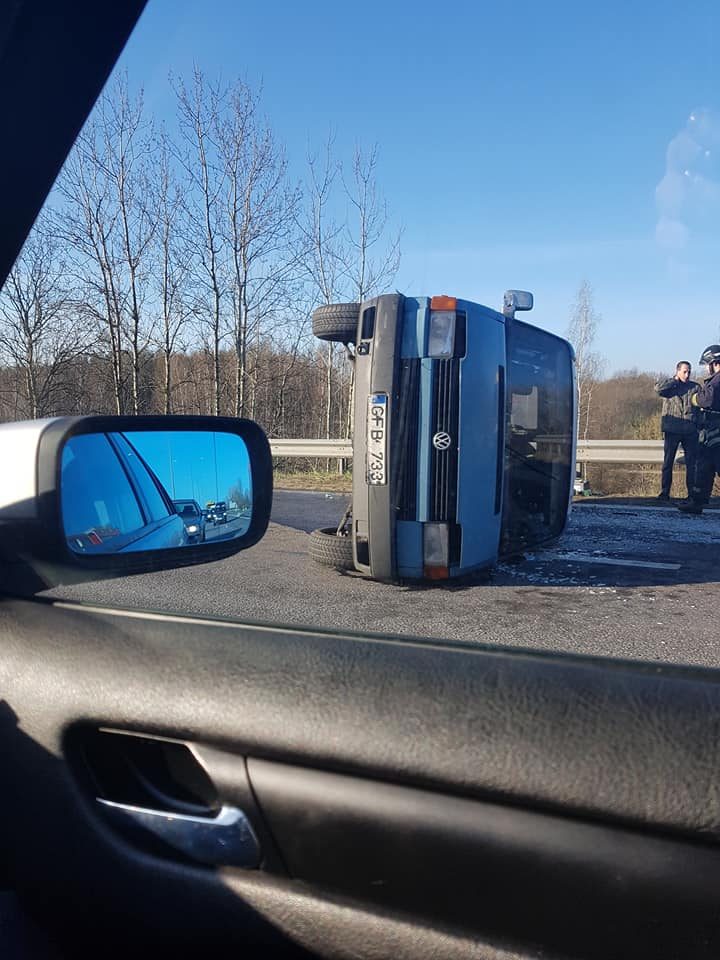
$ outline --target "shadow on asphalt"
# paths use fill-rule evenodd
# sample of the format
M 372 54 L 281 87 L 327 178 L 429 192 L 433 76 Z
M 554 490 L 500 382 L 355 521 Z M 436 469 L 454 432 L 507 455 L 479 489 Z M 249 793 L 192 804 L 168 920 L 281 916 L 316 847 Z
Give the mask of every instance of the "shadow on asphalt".
M 447 581 L 403 580 L 396 583 L 397 590 L 407 593 L 457 593 L 482 587 L 504 586 L 597 587 L 623 589 L 667 587 L 720 582 L 720 498 L 713 498 L 707 509 L 714 512 L 701 518 L 681 514 L 672 510 L 681 500 L 660 503 L 652 497 L 575 497 L 568 531 L 558 541 L 513 557 L 503 558 L 497 566 Z M 336 524 L 350 498 L 346 495 L 309 494 L 299 491 L 283 491 L 274 504 L 272 520 L 308 533 L 317 528 Z M 338 571 L 338 575 L 350 579 L 366 579 L 357 571 Z M 666 564 L 678 564 L 680 569 L 668 569 Z M 603 518 L 602 506 L 611 508 Z

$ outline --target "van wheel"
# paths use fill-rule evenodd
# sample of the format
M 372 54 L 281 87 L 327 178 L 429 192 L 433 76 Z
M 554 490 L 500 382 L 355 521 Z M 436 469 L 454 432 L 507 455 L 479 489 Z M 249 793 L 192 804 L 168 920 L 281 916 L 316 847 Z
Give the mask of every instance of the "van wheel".
M 334 527 L 317 529 L 310 534 L 309 554 L 311 559 L 320 564 L 341 570 L 354 569 L 352 541 L 351 537 L 345 536 L 338 536 Z
M 322 340 L 333 342 L 352 343 L 356 341 L 360 307 L 360 303 L 339 303 L 319 306 L 312 314 L 312 328 L 314 336 Z

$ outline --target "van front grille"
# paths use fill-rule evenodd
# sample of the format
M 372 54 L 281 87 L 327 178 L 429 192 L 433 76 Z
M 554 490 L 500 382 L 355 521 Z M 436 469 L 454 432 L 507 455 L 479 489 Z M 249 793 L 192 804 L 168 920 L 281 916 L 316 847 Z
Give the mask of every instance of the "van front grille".
M 430 521 L 451 522 L 456 520 L 457 504 L 459 420 L 460 359 L 437 360 L 433 366 L 431 427 L 432 437 L 430 452 Z
M 390 462 L 391 470 L 391 489 L 393 497 L 392 508 L 399 520 L 417 520 L 418 482 L 418 454 L 420 407 L 420 360 L 416 358 L 400 360 L 399 383 L 399 394 L 396 404 L 397 415 L 393 425 Z

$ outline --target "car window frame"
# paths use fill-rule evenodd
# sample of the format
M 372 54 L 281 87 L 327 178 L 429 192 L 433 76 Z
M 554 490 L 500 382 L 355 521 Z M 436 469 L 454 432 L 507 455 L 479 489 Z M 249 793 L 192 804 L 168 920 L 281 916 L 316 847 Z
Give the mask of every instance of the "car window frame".
M 165 489 L 152 469 L 136 448 L 122 432 L 118 431 L 117 433 L 108 435 L 117 455 L 123 464 L 135 487 L 136 495 L 142 501 L 148 524 L 167 517 L 154 517 L 153 512 L 140 479 L 136 474 L 134 464 L 126 455 L 122 448 L 119 438 L 129 447 L 132 454 L 142 466 L 160 497 L 170 517 L 177 513 L 169 493 Z
M 96 434 L 88 434 L 84 436 L 100 438 L 104 442 L 110 456 L 115 458 L 119 465 L 121 473 L 127 482 L 127 486 L 137 508 L 141 524 L 133 529 L 124 531 L 118 535 L 117 542 L 125 543 L 137 538 L 138 534 L 146 530 L 149 522 L 143 503 L 138 496 L 138 492 L 129 476 L 124 464 L 108 434 L 103 431 Z M 67 525 L 61 487 L 60 502 L 60 517 L 63 528 L 67 534 Z M 71 442 L 75 438 L 70 438 L 62 451 L 63 457 Z M 61 461 L 61 471 L 66 467 Z M 78 535 L 84 531 L 78 530 Z M 78 455 L 71 450 L 74 456 Z

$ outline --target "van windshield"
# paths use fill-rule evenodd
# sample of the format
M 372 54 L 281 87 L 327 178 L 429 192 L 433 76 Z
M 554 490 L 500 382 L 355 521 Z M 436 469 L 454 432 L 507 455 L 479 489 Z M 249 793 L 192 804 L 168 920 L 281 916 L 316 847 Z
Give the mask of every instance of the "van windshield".
M 557 337 L 518 321 L 512 321 L 507 331 L 507 392 L 505 438 L 505 489 L 501 541 L 502 554 L 508 555 L 555 538 L 562 532 L 569 503 L 572 471 L 568 469 L 573 454 L 572 356 L 568 345 Z

